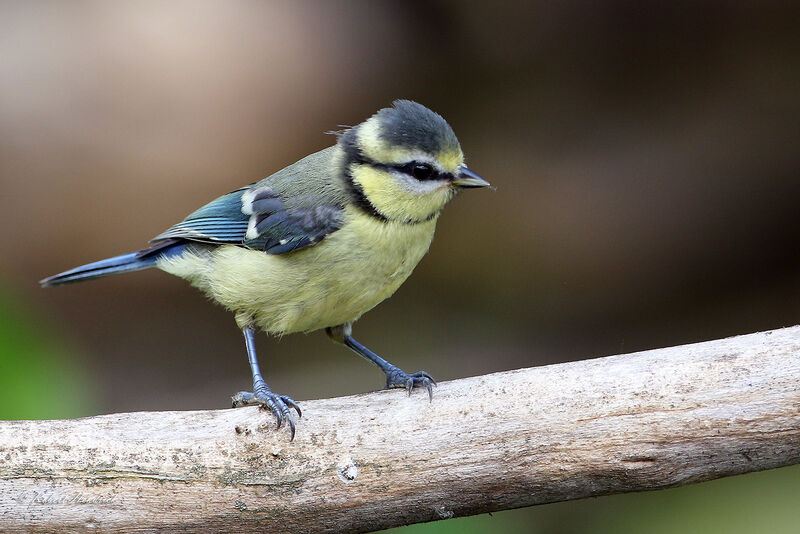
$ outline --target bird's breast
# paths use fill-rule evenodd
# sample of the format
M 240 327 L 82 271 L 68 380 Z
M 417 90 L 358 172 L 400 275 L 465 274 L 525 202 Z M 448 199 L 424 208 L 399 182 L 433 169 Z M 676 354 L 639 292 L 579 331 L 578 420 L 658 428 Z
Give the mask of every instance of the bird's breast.
M 240 323 L 247 320 L 272 333 L 279 334 L 313 330 L 352 321 L 394 293 L 428 250 L 433 237 L 436 219 L 413 225 L 381 221 L 354 208 L 347 208 L 345 225 L 317 245 L 285 255 L 268 255 L 262 252 L 234 246 L 224 246 L 214 249 L 206 260 L 186 257 L 183 264 L 163 269 L 188 279 L 214 299 L 236 313 Z

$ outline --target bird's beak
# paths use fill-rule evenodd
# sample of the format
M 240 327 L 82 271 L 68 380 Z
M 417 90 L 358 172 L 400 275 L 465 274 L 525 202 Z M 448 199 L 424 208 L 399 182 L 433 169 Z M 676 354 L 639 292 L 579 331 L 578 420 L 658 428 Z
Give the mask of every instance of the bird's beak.
M 477 188 L 490 186 L 490 183 L 477 174 L 466 167 L 461 167 L 457 178 L 451 183 L 460 188 Z

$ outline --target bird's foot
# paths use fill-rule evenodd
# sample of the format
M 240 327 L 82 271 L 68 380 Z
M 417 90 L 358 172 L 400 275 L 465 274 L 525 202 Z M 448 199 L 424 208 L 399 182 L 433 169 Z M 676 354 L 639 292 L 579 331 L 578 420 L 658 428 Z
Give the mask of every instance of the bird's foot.
M 292 441 L 295 435 L 295 421 L 290 409 L 296 410 L 298 418 L 302 417 L 301 411 L 298 405 L 290 397 L 273 393 L 267 387 L 256 387 L 254 392 L 249 392 L 241 391 L 232 397 L 232 404 L 233 408 L 250 405 L 257 405 L 264 409 L 269 409 L 275 416 L 277 420 L 277 428 L 281 427 L 285 420 L 290 428 L 291 436 Z
M 387 382 L 386 383 L 386 389 L 395 388 L 405 388 L 409 395 L 415 387 L 422 387 L 426 389 L 429 395 L 430 402 L 432 399 L 432 386 L 438 385 L 435 380 L 431 375 L 426 372 L 422 371 L 411 374 L 409 374 L 396 367 L 392 366 L 386 373 Z

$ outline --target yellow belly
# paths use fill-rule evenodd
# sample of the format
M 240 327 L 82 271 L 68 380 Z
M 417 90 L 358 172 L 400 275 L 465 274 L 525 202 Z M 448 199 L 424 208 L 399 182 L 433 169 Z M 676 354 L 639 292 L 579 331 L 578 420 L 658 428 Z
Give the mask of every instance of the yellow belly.
M 234 312 L 240 326 L 255 325 L 271 333 L 280 334 L 314 330 L 353 321 L 395 292 L 428 250 L 434 233 L 436 219 L 415 225 L 382 222 L 353 208 L 348 208 L 344 226 L 315 246 L 284 255 L 269 255 L 261 252 L 228 245 L 160 262 L 159 268 L 188 280 L 218 302 Z

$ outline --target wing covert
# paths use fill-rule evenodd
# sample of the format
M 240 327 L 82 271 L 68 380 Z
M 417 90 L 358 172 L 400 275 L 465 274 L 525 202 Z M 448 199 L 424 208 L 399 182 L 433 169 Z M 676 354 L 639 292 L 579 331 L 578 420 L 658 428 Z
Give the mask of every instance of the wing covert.
M 343 207 L 332 203 L 321 202 L 313 197 L 295 198 L 290 202 L 280 196 L 269 186 L 256 184 L 230 193 L 219 198 L 193 213 L 152 240 L 156 242 L 171 239 L 178 239 L 213 244 L 231 244 L 263 251 L 269 254 L 282 254 L 313 245 L 340 228 L 342 223 Z
M 340 228 L 342 224 L 343 207 L 335 204 L 314 202 L 312 198 L 296 199 L 295 205 L 289 206 L 270 186 L 260 186 L 246 191 L 242 197 L 242 212 L 250 216 L 244 242 L 247 247 L 259 250 L 263 250 L 269 254 L 282 254 L 313 245 Z

